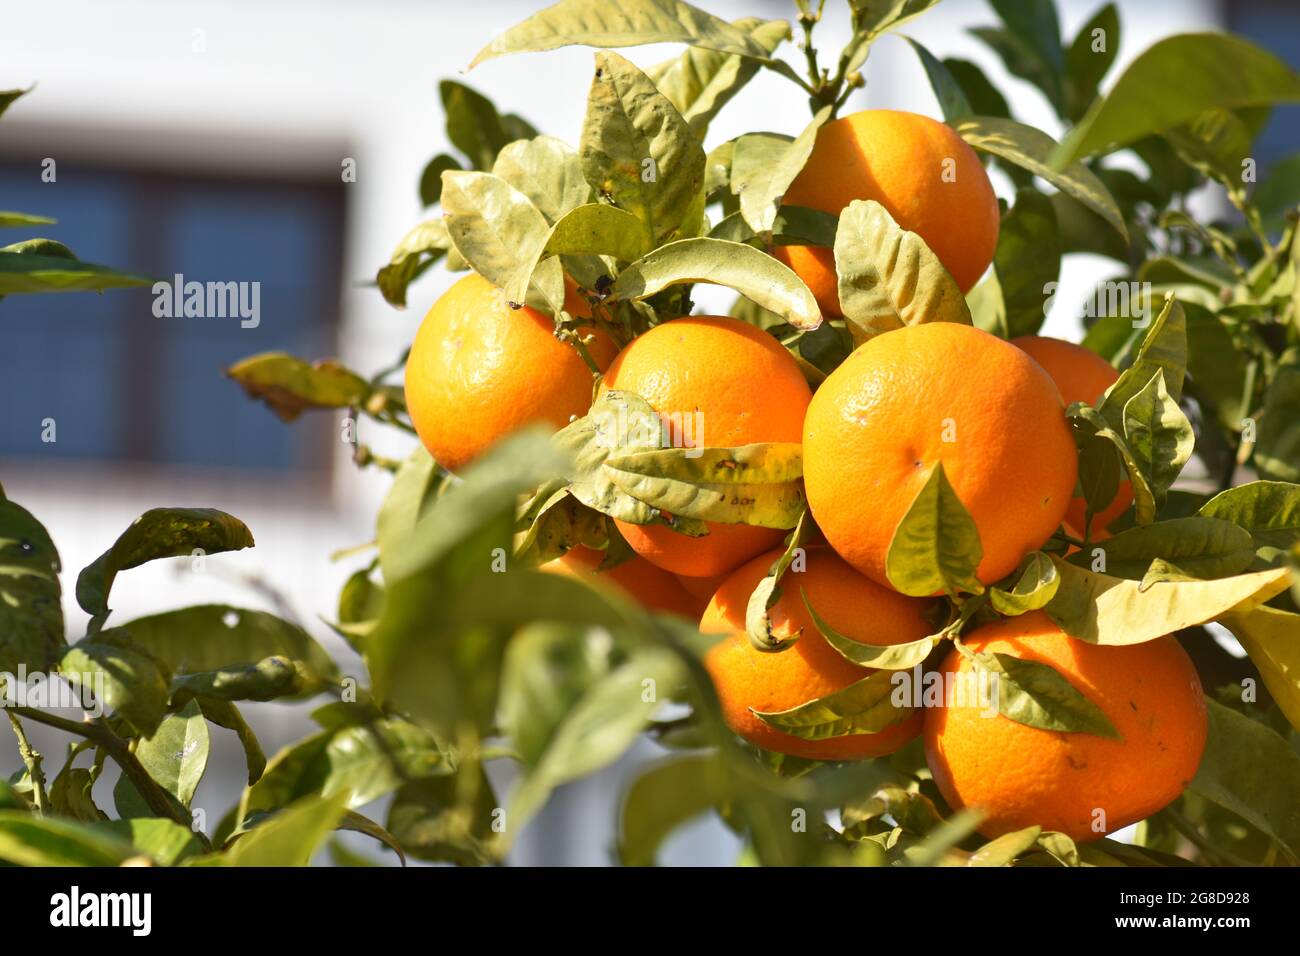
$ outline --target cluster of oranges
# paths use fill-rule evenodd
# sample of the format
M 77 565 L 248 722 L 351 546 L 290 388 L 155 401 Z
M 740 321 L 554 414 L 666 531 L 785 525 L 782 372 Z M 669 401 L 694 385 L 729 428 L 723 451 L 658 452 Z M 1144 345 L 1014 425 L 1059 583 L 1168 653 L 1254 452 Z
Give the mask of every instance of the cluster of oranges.
M 755 714 L 787 710 L 842 689 L 870 674 L 826 643 L 807 611 L 804 596 L 832 628 L 864 645 L 904 644 L 934 633 L 934 600 L 900 595 L 884 573 L 894 531 L 938 463 L 978 528 L 983 551 L 976 575 L 985 585 L 1000 580 L 1061 528 L 1096 542 L 1132 499 L 1127 488 L 1087 529 L 1085 502 L 1076 496 L 1077 454 L 1064 409 L 1071 401 L 1095 402 L 1117 376 L 1109 364 L 1080 346 L 1039 336 L 1007 341 L 972 327 L 950 323 L 919 324 L 878 335 L 857 349 L 813 391 L 792 356 L 768 333 L 730 316 L 688 316 L 660 323 L 619 350 L 603 331 L 592 329 L 579 349 L 555 336 L 552 320 L 527 308 L 511 309 L 491 283 L 471 272 L 433 305 L 411 348 L 406 381 L 408 408 L 422 440 L 439 463 L 454 471 L 510 430 L 538 421 L 561 427 L 590 407 L 594 386 L 635 392 L 662 415 L 693 415 L 705 424 L 699 444 L 723 448 L 763 442 L 802 442 L 806 496 L 816 527 L 801 570 L 788 574 L 769 617 L 775 633 L 798 640 L 779 654 L 757 650 L 744 633 L 748 598 L 781 552 L 782 532 L 748 525 L 709 523 L 707 536 L 690 538 L 663 524 L 617 526 L 638 557 L 602 572 L 602 553 L 578 547 L 550 567 L 567 574 L 598 576 L 653 608 L 698 618 L 702 631 L 724 635 L 706 660 L 729 726 L 758 747 L 812 759 L 847 760 L 887 754 L 922 733 L 935 783 L 951 806 L 979 808 L 989 836 L 1035 824 L 1086 840 L 1144 818 L 1176 797 L 1196 770 L 1206 735 L 1205 704 L 1196 673 L 1173 637 L 1129 647 L 1097 646 L 1070 638 L 1040 611 L 986 625 L 963 637 L 968 652 L 992 651 L 1051 665 L 1106 714 L 1119 737 L 1044 730 L 956 703 L 919 710 L 880 732 L 807 740 L 780 732 Z M 948 126 L 907 112 L 865 111 L 828 123 L 784 201 L 837 214 L 854 199 L 875 199 L 904 227 L 923 238 L 965 292 L 992 262 L 999 224 L 999 206 L 979 158 Z M 806 281 L 827 317 L 840 316 L 834 260 L 824 248 L 783 246 L 775 252 Z M 946 673 L 961 673 L 973 665 L 954 648 L 938 666 Z M 590 316 L 583 301 L 572 301 L 571 313 Z

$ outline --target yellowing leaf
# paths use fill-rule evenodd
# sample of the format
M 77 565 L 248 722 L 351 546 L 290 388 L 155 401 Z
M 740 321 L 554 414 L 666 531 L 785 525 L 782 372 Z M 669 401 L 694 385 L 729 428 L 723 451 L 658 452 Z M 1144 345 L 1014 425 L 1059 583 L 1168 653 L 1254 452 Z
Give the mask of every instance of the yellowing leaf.
M 1245 612 L 1225 616 L 1220 622 L 1236 636 L 1258 668 L 1265 685 L 1293 726 L 1300 730 L 1300 615 L 1261 605 Z
M 1167 581 L 1149 585 L 1144 591 L 1141 583 L 1086 571 L 1056 559 L 1062 585 L 1045 610 L 1066 633 L 1088 642 L 1109 645 L 1137 644 L 1216 619 L 1230 613 L 1244 613 L 1264 603 L 1288 587 L 1289 569 L 1281 568 L 1207 581 Z
M 960 289 L 937 257 L 917 234 L 902 229 L 879 202 L 855 200 L 842 212 L 834 246 L 839 298 L 845 318 L 850 322 L 856 339 L 868 338 L 886 331 L 924 322 L 948 321 L 971 325 L 970 311 Z

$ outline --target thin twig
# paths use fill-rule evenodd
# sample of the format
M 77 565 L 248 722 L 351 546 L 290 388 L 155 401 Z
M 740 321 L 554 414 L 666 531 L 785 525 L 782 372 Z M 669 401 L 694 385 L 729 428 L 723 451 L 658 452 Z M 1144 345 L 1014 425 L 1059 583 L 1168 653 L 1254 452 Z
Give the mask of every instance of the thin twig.
M 33 799 L 37 814 L 45 814 L 48 810 L 46 783 L 42 768 L 42 755 L 31 744 L 19 718 L 12 709 L 6 708 L 6 713 L 19 744 L 19 753 L 26 767 L 32 784 Z

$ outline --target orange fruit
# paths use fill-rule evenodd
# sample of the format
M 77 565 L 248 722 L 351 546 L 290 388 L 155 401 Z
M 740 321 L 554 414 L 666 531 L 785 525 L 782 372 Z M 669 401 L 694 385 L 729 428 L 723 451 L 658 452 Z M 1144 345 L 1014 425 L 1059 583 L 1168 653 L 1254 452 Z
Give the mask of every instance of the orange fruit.
M 804 426 L 804 479 L 810 510 L 830 545 L 854 567 L 878 583 L 888 585 L 884 564 L 895 529 L 940 461 L 951 484 L 977 525 L 984 551 L 977 577 L 986 584 L 1013 572 L 1023 555 L 1041 546 L 1060 525 L 1076 484 L 1077 454 L 1057 388 L 1038 363 L 1007 342 L 970 326 L 942 322 L 906 327 L 876 336 L 854 351 L 820 386 L 809 407 Z
M 405 388 L 408 411 L 421 440 L 440 465 L 455 472 L 502 437 L 527 425 L 541 422 L 558 429 L 590 408 L 595 376 L 574 346 L 555 338 L 553 320 L 530 308 L 511 309 L 500 291 L 484 278 L 473 272 L 457 281 L 434 304 L 419 327 L 407 362 Z M 618 349 L 604 331 L 593 332 L 586 346 L 594 362 L 604 370 Z M 586 304 L 573 294 L 565 306 L 576 315 L 588 315 Z
M 1172 636 L 1129 646 L 1098 646 L 1066 636 L 1043 612 L 1033 612 L 977 629 L 964 641 L 971 651 L 1003 653 L 1051 665 L 1104 712 L 1122 739 L 1111 739 L 1088 733 L 1046 731 L 988 713 L 969 693 L 962 704 L 928 709 L 923 723 L 927 760 L 939 790 L 954 808 L 977 808 L 986 814 L 979 831 L 990 838 L 1033 825 L 1065 833 L 1076 841 L 1092 840 L 1150 816 L 1176 799 L 1196 773 L 1207 737 L 1207 709 L 1199 678 L 1185 651 Z M 942 666 L 946 682 L 971 674 L 971 664 L 955 649 Z
M 605 388 L 627 390 L 641 396 L 666 422 L 672 443 L 681 447 L 732 447 L 759 442 L 798 442 L 811 392 L 794 359 L 772 336 L 736 318 L 712 316 L 692 316 L 669 320 L 638 337 L 615 358 L 604 378 Z M 618 521 L 617 526 L 632 548 L 653 563 L 676 574 L 698 577 L 719 575 L 781 542 L 785 532 L 748 525 L 708 522 L 708 535 L 692 539 L 662 524 L 637 525 Z
M 694 577 L 683 575 L 675 575 L 684 589 L 707 604 L 726 578 L 730 576 L 730 572 L 725 572 L 721 574 L 705 577 Z
M 878 201 L 902 228 L 920 235 L 965 293 L 976 283 L 993 259 L 1001 217 L 996 196 L 978 156 L 950 126 L 919 114 L 892 110 L 865 110 L 838 119 L 821 127 L 809 159 L 784 196 L 784 203 L 815 208 L 836 216 L 854 200 Z M 826 247 L 779 246 L 775 254 L 808 284 L 825 314 L 841 315 L 833 251 Z
M 820 635 L 802 600 L 801 591 L 829 626 L 861 643 L 876 645 L 902 643 L 926 637 L 933 630 L 925 616 L 932 602 L 899 595 L 862 577 L 828 548 L 808 549 L 806 568 L 798 573 L 792 569 L 782 578 L 782 595 L 769 614 L 774 630 L 781 637 L 803 630 L 793 647 L 772 654 L 754 649 L 745 632 L 745 614 L 750 595 L 781 552 L 774 551 L 755 558 L 734 572 L 717 591 L 701 619 L 701 632 L 729 635 L 710 649 L 704 661 L 714 683 L 727 724 L 741 737 L 767 750 L 818 760 L 851 760 L 891 753 L 920 733 L 921 717 L 919 711 L 877 733 L 847 735 L 819 740 L 805 740 L 770 727 L 752 712 L 780 712 L 828 695 L 870 675 L 873 671 L 847 661 Z
M 545 571 L 562 574 L 582 580 L 595 579 L 613 587 L 648 609 L 673 613 L 692 619 L 698 619 L 704 602 L 687 592 L 673 575 L 637 556 L 604 571 L 596 569 L 604 557 L 604 552 L 578 545 L 561 557 L 542 566 Z
M 1119 377 L 1118 371 L 1100 356 L 1086 347 L 1055 338 L 1036 336 L 1021 336 L 1010 341 L 1040 363 L 1056 383 L 1066 406 L 1078 401 L 1095 405 L 1104 393 Z M 1121 479 L 1115 499 L 1092 519 L 1091 541 L 1101 541 L 1111 536 L 1106 527 L 1127 510 L 1133 499 L 1132 488 L 1128 479 Z M 1086 520 L 1086 501 L 1080 496 L 1072 499 L 1064 520 L 1072 534 L 1082 539 Z

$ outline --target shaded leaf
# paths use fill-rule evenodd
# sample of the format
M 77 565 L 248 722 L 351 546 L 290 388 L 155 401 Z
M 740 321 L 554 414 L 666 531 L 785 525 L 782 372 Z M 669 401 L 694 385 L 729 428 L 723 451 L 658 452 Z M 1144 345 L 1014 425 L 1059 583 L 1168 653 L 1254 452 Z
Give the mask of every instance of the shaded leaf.
M 144 513 L 96 560 L 81 571 L 77 583 L 76 592 L 79 605 L 95 618 L 105 616 L 109 611 L 107 599 L 117 574 L 156 559 L 190 555 L 195 553 L 212 554 L 252 547 L 254 542 L 250 531 L 238 518 L 215 509 L 175 508 L 156 508 Z
M 373 390 L 369 382 L 334 360 L 325 360 L 312 364 L 285 353 L 269 352 L 249 357 L 228 368 L 226 374 L 240 384 L 251 398 L 262 399 L 282 421 L 294 421 L 306 410 L 316 408 L 342 408 L 364 405 Z

